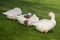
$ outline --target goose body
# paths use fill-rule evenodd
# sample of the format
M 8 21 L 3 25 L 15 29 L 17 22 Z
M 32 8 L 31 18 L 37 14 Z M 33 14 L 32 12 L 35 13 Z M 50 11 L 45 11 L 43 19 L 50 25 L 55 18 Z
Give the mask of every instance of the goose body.
M 16 18 L 18 21 L 20 23 L 25 25 L 25 22 L 27 24 L 29 22 L 27 22 L 31 16 L 31 14 L 29 12 L 28 14 L 24 14 L 16 17 Z
M 28 25 L 31 26 L 32 26 L 32 23 L 39 21 L 39 19 L 34 13 L 32 17 L 31 15 L 31 17 L 28 21 Z
M 24 24 L 24 21 L 28 19 L 24 18 L 24 15 L 19 15 L 21 16 L 17 16 L 17 19 L 19 23 Z
M 9 19 L 16 19 L 16 15 L 17 16 L 22 14 L 22 10 L 20 8 L 16 7 L 15 8 L 7 11 L 2 14 L 6 15 Z
M 32 26 L 32 23 L 38 21 L 39 19 L 34 13 L 32 16 L 32 13 L 27 13 L 29 14 L 25 14 L 18 16 L 17 15 L 17 19 L 19 22 L 20 23 L 28 26 Z
M 56 24 L 55 17 L 55 16 L 53 12 L 49 12 L 49 16 L 51 16 L 51 17 L 50 21 L 49 19 L 43 19 L 38 21 L 32 24 L 36 27 L 36 28 L 38 31 L 47 33 L 48 31 L 54 28 Z

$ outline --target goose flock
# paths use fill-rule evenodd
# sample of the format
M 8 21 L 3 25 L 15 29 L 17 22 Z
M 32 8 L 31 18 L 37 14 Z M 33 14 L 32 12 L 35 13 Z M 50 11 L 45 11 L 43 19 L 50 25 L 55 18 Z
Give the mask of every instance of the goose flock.
M 5 15 L 6 15 L 7 18 L 11 19 L 15 19 L 21 24 L 29 26 L 35 26 L 36 30 L 40 31 L 41 32 L 48 33 L 48 31 L 52 30 L 55 26 L 56 25 L 55 14 L 53 12 L 49 12 L 48 15 L 49 16 L 51 17 L 50 21 L 49 19 L 43 19 L 39 20 L 39 16 L 38 18 L 36 14 L 34 14 L 30 13 L 30 12 L 26 14 L 22 14 L 22 12 L 21 8 L 16 7 L 3 13 Z

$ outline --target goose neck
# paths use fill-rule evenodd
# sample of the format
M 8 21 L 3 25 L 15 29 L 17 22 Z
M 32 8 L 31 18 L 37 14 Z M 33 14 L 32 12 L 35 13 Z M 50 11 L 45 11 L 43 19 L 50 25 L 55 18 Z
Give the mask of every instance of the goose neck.
M 55 20 L 55 16 L 51 16 L 51 21 Z

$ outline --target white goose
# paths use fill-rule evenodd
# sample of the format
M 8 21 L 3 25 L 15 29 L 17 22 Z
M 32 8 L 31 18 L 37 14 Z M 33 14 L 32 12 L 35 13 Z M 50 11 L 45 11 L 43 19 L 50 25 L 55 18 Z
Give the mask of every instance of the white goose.
M 49 12 L 49 16 L 52 18 L 50 20 L 46 19 L 43 19 L 36 22 L 31 25 L 37 26 L 36 27 L 36 28 L 38 31 L 47 33 L 48 31 L 54 28 L 56 24 L 55 17 L 54 13 L 53 12 Z
M 6 15 L 9 19 L 16 19 L 16 15 L 17 16 L 22 14 L 22 10 L 20 8 L 16 7 L 15 8 L 7 11 L 2 14 Z
M 16 16 L 16 18 L 19 22 L 20 23 L 25 25 L 25 22 L 27 25 L 29 18 L 30 18 L 32 14 L 30 13 L 26 14 L 25 14 L 18 16 Z
M 19 16 L 17 16 L 17 20 L 22 24 L 29 26 L 32 26 L 32 23 L 38 21 L 39 19 L 36 15 L 29 12 L 28 14 L 24 14 Z

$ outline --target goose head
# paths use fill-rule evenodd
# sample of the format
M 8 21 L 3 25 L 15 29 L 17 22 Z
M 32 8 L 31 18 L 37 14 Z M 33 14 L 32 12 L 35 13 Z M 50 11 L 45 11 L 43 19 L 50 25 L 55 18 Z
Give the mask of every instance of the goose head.
M 52 19 L 55 19 L 55 14 L 53 12 L 49 12 L 48 16 L 49 15 Z
M 53 12 L 49 12 L 49 15 L 51 18 L 50 22 L 51 21 L 53 22 L 56 23 L 55 18 L 55 14 Z
M 29 13 L 23 16 L 27 19 L 28 19 L 32 17 L 33 15 L 33 14 L 29 12 Z
M 33 13 L 30 13 L 29 11 L 28 15 L 33 16 Z

